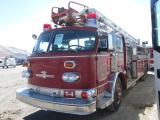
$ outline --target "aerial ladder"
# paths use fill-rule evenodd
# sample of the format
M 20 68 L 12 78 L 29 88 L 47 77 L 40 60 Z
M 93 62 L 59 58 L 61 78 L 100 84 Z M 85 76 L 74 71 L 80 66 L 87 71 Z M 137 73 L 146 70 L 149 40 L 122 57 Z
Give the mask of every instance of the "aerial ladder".
M 138 46 L 140 44 L 140 40 L 138 39 L 136 39 L 129 34 L 116 24 L 112 21 L 97 10 L 94 8 L 89 8 L 88 6 L 71 1 L 68 5 L 68 9 L 56 7 L 53 7 L 51 11 L 51 17 L 54 24 L 62 26 L 93 26 L 104 30 L 109 32 L 113 31 L 123 35 L 125 38 L 125 40 L 126 44 L 134 46 Z M 76 10 L 72 8 L 71 9 L 71 4 L 74 4 L 79 5 L 83 7 L 83 10 L 79 12 Z M 89 23 L 93 22 L 96 24 L 92 25 Z M 56 8 L 58 12 L 54 12 L 54 11 Z

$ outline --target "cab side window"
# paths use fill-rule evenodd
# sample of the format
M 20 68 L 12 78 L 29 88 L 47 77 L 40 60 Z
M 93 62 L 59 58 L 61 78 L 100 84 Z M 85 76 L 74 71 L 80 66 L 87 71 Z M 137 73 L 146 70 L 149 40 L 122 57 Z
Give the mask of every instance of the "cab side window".
M 102 36 L 104 35 L 100 36 L 98 44 L 98 49 L 99 53 L 100 51 L 104 51 L 107 52 L 108 50 L 107 36 Z
M 115 45 L 115 51 L 118 52 L 123 52 L 123 48 L 122 37 L 120 36 L 116 36 Z

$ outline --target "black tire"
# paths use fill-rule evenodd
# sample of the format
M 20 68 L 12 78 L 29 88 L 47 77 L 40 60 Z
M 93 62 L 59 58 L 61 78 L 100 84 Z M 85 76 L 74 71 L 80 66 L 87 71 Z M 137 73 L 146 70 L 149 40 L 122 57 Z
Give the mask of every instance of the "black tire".
M 112 104 L 107 107 L 108 110 L 114 112 L 118 110 L 121 104 L 122 96 L 122 86 L 119 76 L 116 81 L 115 89 L 114 96 L 114 100 Z

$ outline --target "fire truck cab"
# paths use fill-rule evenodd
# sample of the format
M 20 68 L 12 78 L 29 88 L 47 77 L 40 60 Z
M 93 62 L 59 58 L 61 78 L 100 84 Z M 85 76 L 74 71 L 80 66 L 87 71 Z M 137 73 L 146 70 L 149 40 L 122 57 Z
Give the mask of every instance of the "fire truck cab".
M 115 111 L 119 109 L 121 102 L 122 92 L 136 83 L 138 79 L 144 80 L 147 75 L 147 68 L 148 64 L 147 53 L 143 47 L 139 45 L 139 40 L 134 38 L 118 26 L 95 9 L 75 2 L 69 2 L 68 9 L 53 7 L 51 15 L 52 20 L 58 27 L 51 29 L 51 25 L 46 25 L 45 31 L 41 33 L 34 48 L 32 55 L 31 54 L 23 64 L 28 69 L 22 72 L 22 77 L 28 78 L 28 87 L 16 90 L 16 98 L 23 102 L 43 109 L 61 112 L 65 113 L 83 115 L 90 114 L 96 111 L 97 108 L 102 109 L 106 108 L 111 111 Z M 70 7 L 70 4 L 75 4 L 85 7 L 82 11 L 78 12 Z M 54 9 L 58 9 L 58 13 L 53 12 Z

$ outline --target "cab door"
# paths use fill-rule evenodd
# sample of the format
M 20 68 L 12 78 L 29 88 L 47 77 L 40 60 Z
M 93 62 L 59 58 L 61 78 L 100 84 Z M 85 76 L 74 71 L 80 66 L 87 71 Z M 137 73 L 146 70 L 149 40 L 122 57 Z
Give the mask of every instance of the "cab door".
M 99 36 L 98 44 L 97 57 L 97 63 L 96 61 L 97 65 L 97 85 L 98 91 L 99 93 L 97 94 L 101 94 L 103 92 L 107 89 L 107 78 L 110 73 L 110 53 L 108 51 L 108 38 L 107 33 L 105 34 L 103 34 Z
M 156 96 L 157 100 L 157 104 L 158 116 L 160 120 L 160 66 L 159 62 L 160 54 L 160 0 L 151 0 L 151 13 L 152 29 L 152 42 L 153 46 L 154 62 L 154 66 L 155 80 Z
M 122 35 L 116 35 L 115 38 L 114 43 L 114 47 L 117 58 L 117 63 L 116 67 L 117 65 L 117 70 L 118 72 L 122 72 L 123 74 L 125 66 L 123 65 L 125 64 L 124 61 L 125 63 L 124 50 L 125 52 L 124 47 L 124 40 L 122 39 L 124 39 Z

